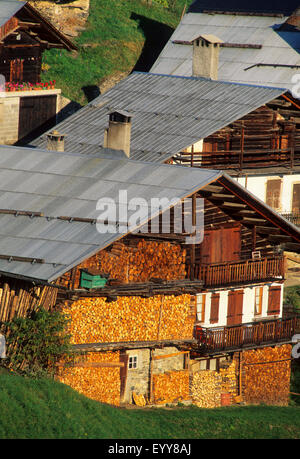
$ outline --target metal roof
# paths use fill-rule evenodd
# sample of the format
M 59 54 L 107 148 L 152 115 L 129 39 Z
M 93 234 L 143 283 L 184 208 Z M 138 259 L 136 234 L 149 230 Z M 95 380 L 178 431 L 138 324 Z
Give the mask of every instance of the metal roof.
M 0 0 L 0 26 L 4 25 L 7 21 L 17 13 L 27 2 L 23 2 L 16 0 Z
M 0 272 L 32 279 L 47 281 L 53 281 L 79 263 L 126 234 L 130 229 L 121 225 L 122 233 L 112 224 L 112 232 L 99 233 L 94 222 L 64 220 L 57 217 L 89 219 L 99 219 L 105 209 L 96 208 L 100 197 L 105 205 L 112 199 L 116 202 L 124 216 L 119 217 L 124 223 L 126 211 L 129 222 L 137 208 L 129 209 L 123 195 L 118 193 L 123 190 L 127 192 L 127 203 L 133 198 L 138 198 L 143 212 L 140 223 L 144 223 L 154 216 L 170 207 L 169 201 L 176 198 L 178 202 L 221 175 L 219 171 L 203 170 L 121 159 L 119 156 L 115 159 L 16 147 L 0 146 L 0 210 L 0 254 L 9 257 L 26 257 L 29 261 L 17 261 L 13 259 L 0 259 Z M 4 214 L 2 210 L 27 211 L 29 215 Z M 151 198 L 167 198 L 160 208 Z M 34 216 L 33 212 L 40 212 L 44 216 Z M 43 264 L 33 260 L 44 260 Z M 136 227 L 132 225 L 131 232 Z
M 175 154 L 244 116 L 259 107 L 284 93 L 284 89 L 258 87 L 247 85 L 241 85 L 201 78 L 187 78 L 136 72 L 130 75 L 104 94 L 98 97 L 71 116 L 57 125 L 55 129 L 66 135 L 65 144 L 65 150 L 82 153 L 97 154 L 103 143 L 105 129 L 108 125 L 109 113 L 113 110 L 126 110 L 132 114 L 131 146 L 130 159 L 163 162 Z M 30 146 L 36 146 L 40 148 L 46 148 L 46 133 L 32 142 Z
M 185 15 L 152 67 L 150 72 L 183 76 L 192 76 L 192 44 L 179 44 L 173 42 L 180 41 L 188 42 L 201 34 L 214 34 L 226 43 L 249 45 L 261 45 L 261 49 L 220 47 L 218 77 L 219 79 L 237 83 L 260 85 L 284 88 L 289 90 L 293 89 L 292 77 L 299 72 L 300 60 L 300 31 L 293 31 L 279 30 L 280 25 L 284 23 L 288 16 L 277 17 L 222 14 L 211 14 L 190 12 Z M 258 64 L 273 64 L 274 68 L 267 65 L 254 66 Z
M 201 12 L 204 10 L 208 11 L 243 12 L 266 13 L 273 14 L 279 14 L 290 15 L 299 5 L 299 0 L 288 0 L 284 2 L 281 0 L 266 0 L 262 1 L 258 0 L 253 0 L 250 2 L 241 2 L 241 0 L 195 0 L 189 8 L 188 11 L 191 12 Z

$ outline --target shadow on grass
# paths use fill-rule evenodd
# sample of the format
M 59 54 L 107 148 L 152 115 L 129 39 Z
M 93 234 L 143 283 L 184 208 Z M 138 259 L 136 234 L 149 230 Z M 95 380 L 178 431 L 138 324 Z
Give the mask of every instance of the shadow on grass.
M 137 22 L 145 37 L 145 43 L 141 54 L 133 70 L 136 71 L 148 72 L 157 59 L 159 55 L 163 48 L 166 44 L 174 31 L 174 29 L 164 24 L 159 22 L 134 13 L 132 13 L 131 18 Z

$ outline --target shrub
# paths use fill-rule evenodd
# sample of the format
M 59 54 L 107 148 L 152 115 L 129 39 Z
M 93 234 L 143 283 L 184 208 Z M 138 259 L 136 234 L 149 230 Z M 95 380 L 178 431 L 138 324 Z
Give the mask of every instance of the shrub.
M 7 358 L 4 365 L 18 372 L 34 375 L 44 373 L 53 374 L 56 362 L 71 355 L 70 335 L 66 332 L 69 320 L 65 315 L 58 311 L 50 312 L 40 308 L 32 313 L 30 317 L 24 318 L 15 318 L 9 322 L 3 323 L 5 330 L 7 349 Z

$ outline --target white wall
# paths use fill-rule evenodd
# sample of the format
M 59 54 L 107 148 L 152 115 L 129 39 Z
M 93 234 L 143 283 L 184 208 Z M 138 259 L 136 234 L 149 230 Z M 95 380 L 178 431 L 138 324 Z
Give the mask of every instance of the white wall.
M 278 283 L 271 283 L 267 285 L 255 285 L 244 288 L 243 303 L 243 310 L 242 323 L 247 323 L 264 319 L 271 319 L 274 317 L 278 318 L 282 317 L 283 293 L 283 285 Z M 215 290 L 214 293 L 220 293 L 219 310 L 219 319 L 218 323 L 211 324 L 210 321 L 211 299 L 212 292 L 206 293 L 205 310 L 205 321 L 200 324 L 204 327 L 212 327 L 227 326 L 227 320 L 228 298 L 228 293 L 234 289 L 228 290 Z M 267 314 L 268 304 L 268 298 L 269 286 L 281 286 L 280 315 L 272 316 Z M 255 299 L 255 287 L 263 287 L 262 307 L 262 311 L 261 315 L 254 315 Z M 240 290 L 243 288 L 240 287 L 235 290 Z M 200 297 L 200 294 L 196 296 Z
M 267 180 L 274 179 L 282 179 L 282 186 L 280 200 L 280 208 L 277 210 L 282 213 L 287 213 L 292 211 L 293 185 L 295 183 L 300 183 L 300 174 L 288 174 L 286 175 L 281 175 L 277 176 L 273 175 L 265 176 L 257 176 L 240 177 L 235 180 L 239 181 L 237 182 L 246 188 L 256 196 L 264 202 L 266 202 L 266 192 Z

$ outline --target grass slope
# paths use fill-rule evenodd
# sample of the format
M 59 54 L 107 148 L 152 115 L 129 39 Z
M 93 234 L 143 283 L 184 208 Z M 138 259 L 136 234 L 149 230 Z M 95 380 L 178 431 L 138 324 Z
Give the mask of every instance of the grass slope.
M 122 409 L 102 404 L 84 397 L 65 385 L 47 379 L 35 380 L 9 374 L 0 374 L 0 439 L 159 439 L 280 439 L 298 439 L 300 431 L 300 406 L 280 407 L 254 406 L 240 407 L 229 407 L 209 410 L 192 407 L 180 407 L 173 409 L 160 408 L 143 410 L 137 409 Z
M 149 6 L 140 0 L 90 0 L 90 14 L 84 31 L 73 41 L 78 47 L 78 53 L 69 53 L 63 50 L 51 50 L 44 53 L 43 63 L 50 65 L 50 69 L 42 75 L 43 81 L 56 80 L 58 88 L 62 89 L 64 95 L 72 100 L 82 104 L 88 102 L 85 93 L 90 87 L 98 84 L 105 78 L 118 72 L 125 72 L 129 73 L 133 70 L 148 71 L 171 34 L 178 24 L 185 4 L 190 4 L 191 0 L 177 0 L 176 9 L 171 11 L 155 3 Z

